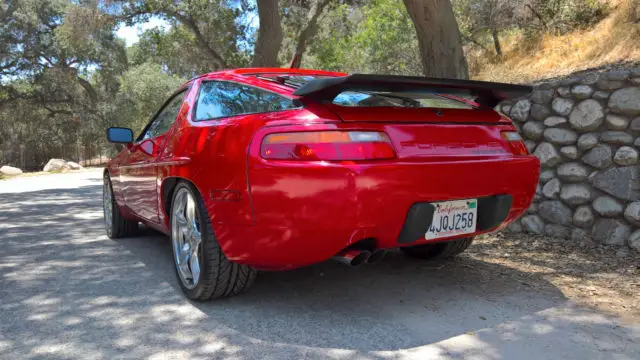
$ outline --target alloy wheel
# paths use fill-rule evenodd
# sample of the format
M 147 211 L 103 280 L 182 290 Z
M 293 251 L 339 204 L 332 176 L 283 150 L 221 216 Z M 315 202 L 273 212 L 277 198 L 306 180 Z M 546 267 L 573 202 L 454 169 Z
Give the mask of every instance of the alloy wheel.
M 107 234 L 111 235 L 112 230 L 113 216 L 113 199 L 110 181 L 106 175 L 104 178 L 103 193 L 103 206 L 105 227 Z
M 180 188 L 175 196 L 171 214 L 171 237 L 175 264 L 181 281 L 186 288 L 191 289 L 195 288 L 198 284 L 201 272 L 200 262 L 202 251 L 201 246 L 202 236 L 200 230 L 200 224 L 196 208 L 197 204 L 191 192 L 185 188 Z

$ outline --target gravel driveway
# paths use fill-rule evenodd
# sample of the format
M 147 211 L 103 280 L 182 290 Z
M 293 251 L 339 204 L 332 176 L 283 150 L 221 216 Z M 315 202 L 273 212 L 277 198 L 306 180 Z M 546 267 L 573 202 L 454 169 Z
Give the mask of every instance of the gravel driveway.
M 149 231 L 140 236 L 116 241 L 106 238 L 102 225 L 101 171 L 0 180 L 0 359 L 168 359 L 438 359 L 442 358 L 507 359 L 640 359 L 640 326 L 574 305 L 549 281 L 533 288 L 518 280 L 517 269 L 464 256 L 443 265 L 410 260 L 394 253 L 378 264 L 353 269 L 332 262 L 288 272 L 260 273 L 253 289 L 238 297 L 205 303 L 193 303 L 183 298 L 174 278 L 168 238 Z

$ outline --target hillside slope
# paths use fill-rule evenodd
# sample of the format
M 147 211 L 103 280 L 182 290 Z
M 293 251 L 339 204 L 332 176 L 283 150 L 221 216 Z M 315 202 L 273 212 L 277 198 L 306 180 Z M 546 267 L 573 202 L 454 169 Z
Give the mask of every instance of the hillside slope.
M 504 54 L 501 59 L 485 51 L 472 50 L 467 53 L 470 69 L 470 74 L 473 79 L 517 83 L 532 83 L 543 79 L 561 76 L 582 70 L 601 67 L 613 64 L 640 63 L 640 17 L 637 9 L 630 9 L 628 1 L 621 1 L 613 7 L 610 15 L 590 29 L 573 31 L 563 35 L 542 35 L 536 43 L 525 42 L 521 33 L 502 37 Z

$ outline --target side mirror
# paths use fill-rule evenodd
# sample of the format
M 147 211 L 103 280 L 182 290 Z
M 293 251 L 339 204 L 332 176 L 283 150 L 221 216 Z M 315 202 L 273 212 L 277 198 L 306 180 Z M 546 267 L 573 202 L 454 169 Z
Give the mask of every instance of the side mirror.
M 133 141 L 133 131 L 128 128 L 115 127 L 111 127 L 107 129 L 107 137 L 108 141 L 114 143 L 131 144 Z

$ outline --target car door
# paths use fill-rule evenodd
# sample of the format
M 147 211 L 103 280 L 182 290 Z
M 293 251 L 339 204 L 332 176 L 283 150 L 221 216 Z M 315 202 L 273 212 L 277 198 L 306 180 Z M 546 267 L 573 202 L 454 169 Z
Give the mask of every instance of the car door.
M 157 178 L 158 174 L 157 160 L 164 148 L 167 138 L 170 134 L 182 105 L 186 89 L 170 98 L 142 132 L 130 150 L 128 165 L 121 169 L 121 179 L 124 183 L 124 195 L 127 206 L 140 217 L 148 221 L 159 223 Z

